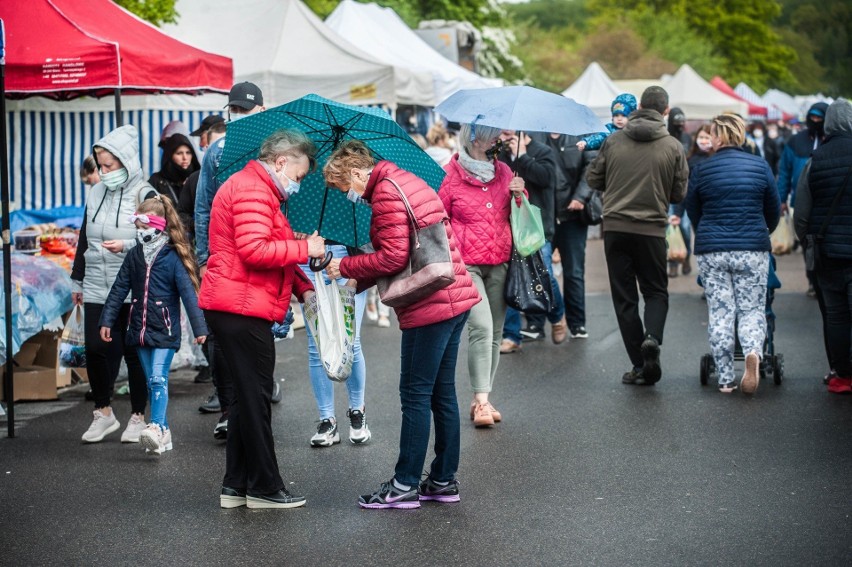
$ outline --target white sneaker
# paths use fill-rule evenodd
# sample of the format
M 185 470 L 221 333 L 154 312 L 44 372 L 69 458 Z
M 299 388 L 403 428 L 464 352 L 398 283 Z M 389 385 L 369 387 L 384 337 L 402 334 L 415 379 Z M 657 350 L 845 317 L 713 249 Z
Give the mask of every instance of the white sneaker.
M 140 435 L 146 427 L 146 424 L 143 417 L 141 417 L 137 414 L 132 414 L 130 419 L 121 437 L 121 443 L 140 443 Z
M 390 322 L 388 317 L 386 316 L 379 316 L 378 319 L 377 325 L 381 328 L 389 328 L 390 326 Z
M 365 310 L 365 314 L 368 320 L 375 322 L 378 318 L 378 312 L 376 304 L 368 301 Z
M 167 451 L 173 448 L 170 429 L 162 430 L 158 424 L 151 423 L 140 433 L 140 443 L 145 449 L 147 454 L 158 456 Z
M 88 443 L 96 443 L 102 441 L 106 435 L 118 430 L 120 427 L 120 423 L 116 418 L 114 414 L 106 415 L 97 409 L 93 411 L 93 420 L 89 428 L 82 436 L 82 441 Z
M 340 438 L 337 424 L 335 420 L 329 418 L 321 421 L 316 434 L 310 440 L 311 445 L 315 447 L 329 447 L 336 443 L 340 443 Z
M 352 444 L 362 444 L 367 442 L 371 437 L 371 433 L 367 424 L 364 413 L 360 410 L 349 409 L 348 412 L 348 416 L 350 420 L 349 439 Z

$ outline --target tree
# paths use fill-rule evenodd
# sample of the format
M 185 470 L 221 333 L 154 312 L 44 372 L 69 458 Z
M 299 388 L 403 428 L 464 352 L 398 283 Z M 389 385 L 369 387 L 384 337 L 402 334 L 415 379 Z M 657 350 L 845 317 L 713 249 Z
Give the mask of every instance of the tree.
M 176 23 L 178 14 L 175 8 L 175 4 L 176 0 L 113 0 L 119 5 L 143 19 L 157 26 L 167 23 Z

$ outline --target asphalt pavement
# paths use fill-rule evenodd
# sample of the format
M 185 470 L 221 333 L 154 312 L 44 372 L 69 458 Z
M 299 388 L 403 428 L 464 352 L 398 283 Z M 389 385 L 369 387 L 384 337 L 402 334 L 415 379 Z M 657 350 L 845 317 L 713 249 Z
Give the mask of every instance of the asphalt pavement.
M 118 432 L 97 445 L 83 445 L 79 439 L 91 420 L 91 404 L 84 401 L 85 386 L 64 391 L 59 402 L 17 404 L 21 424 L 16 439 L 0 438 L 0 565 L 286 565 L 852 565 L 852 499 L 850 495 L 852 398 L 828 395 L 822 383 L 825 366 L 817 304 L 801 291 L 800 256 L 779 260 L 786 291 L 776 297 L 776 349 L 786 357 L 785 379 L 780 386 L 763 380 L 755 396 L 723 395 L 698 383 L 699 359 L 707 351 L 705 302 L 687 277 L 675 281 L 662 355 L 663 379 L 654 387 L 623 386 L 619 379 L 628 366 L 605 284 L 597 280 L 599 243 L 590 244 L 589 338 L 555 346 L 548 340 L 525 344 L 521 353 L 502 356 L 492 398 L 504 421 L 489 430 L 475 430 L 465 415 L 470 400 L 464 345 L 456 377 L 462 416 L 461 503 L 427 503 L 419 510 L 360 510 L 356 499 L 391 477 L 397 452 L 400 418 L 397 382 L 400 331 L 363 324 L 362 341 L 368 367 L 366 416 L 374 437 L 365 447 L 348 444 L 345 388 L 335 387 L 343 442 L 330 448 L 310 448 L 308 441 L 317 426 L 317 414 L 307 374 L 305 334 L 277 344 L 277 371 L 285 397 L 272 411 L 280 470 L 293 491 L 307 496 L 307 506 L 296 510 L 220 510 L 217 498 L 224 467 L 224 445 L 211 437 L 216 418 L 196 411 L 210 387 L 192 383 L 192 371 L 178 371 L 172 376 L 169 412 L 175 449 L 159 458 L 146 457 L 139 445 L 121 445 Z M 113 404 L 123 426 L 129 416 L 129 399 L 121 397 Z

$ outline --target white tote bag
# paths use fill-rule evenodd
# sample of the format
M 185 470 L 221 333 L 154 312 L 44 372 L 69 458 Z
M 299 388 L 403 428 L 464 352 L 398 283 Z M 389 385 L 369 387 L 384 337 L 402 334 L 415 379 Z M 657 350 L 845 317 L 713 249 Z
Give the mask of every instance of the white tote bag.
M 354 356 L 355 328 L 355 288 L 340 285 L 333 280 L 326 284 L 323 275 L 317 274 L 315 281 L 316 294 L 305 304 L 305 314 L 306 324 L 316 343 L 325 372 L 332 381 L 342 382 L 347 380 L 351 373 Z

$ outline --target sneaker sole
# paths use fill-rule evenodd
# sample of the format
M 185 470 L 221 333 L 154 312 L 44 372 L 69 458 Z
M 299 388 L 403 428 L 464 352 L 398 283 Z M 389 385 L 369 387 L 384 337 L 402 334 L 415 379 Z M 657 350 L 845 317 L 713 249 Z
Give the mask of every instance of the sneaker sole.
M 349 441 L 353 444 L 362 444 L 366 443 L 371 439 L 371 435 L 368 430 L 366 436 L 362 437 L 355 437 L 349 436 Z
M 340 439 L 339 432 L 332 437 L 331 441 L 323 440 L 311 440 L 311 446 L 316 447 L 329 447 L 336 443 L 340 443 Z
M 441 503 L 451 503 L 460 502 L 460 495 L 456 494 L 457 495 L 420 495 L 419 498 L 422 501 L 433 501 Z
M 569 335 L 571 339 L 586 339 L 590 336 L 587 333 L 585 334 L 571 334 Z
M 94 443 L 101 442 L 107 435 L 116 431 L 120 428 L 121 425 L 117 420 L 113 425 L 109 427 L 99 436 L 97 438 L 91 439 L 82 438 L 83 443 Z
M 641 346 L 641 350 L 644 360 L 642 374 L 645 383 L 649 385 L 654 384 L 661 379 L 661 367 L 659 362 L 660 348 L 657 344 L 650 340 L 645 340 Z
M 172 450 L 173 446 L 172 443 L 169 443 L 162 448 L 158 448 L 153 450 L 147 448 L 145 453 L 153 456 L 159 456 L 164 452 Z
M 154 452 L 160 449 L 158 440 L 152 436 L 146 435 L 140 435 L 140 444 L 147 450 L 145 451 Z
M 752 394 L 757 390 L 759 382 L 759 374 L 758 370 L 759 364 L 759 357 L 754 352 L 747 354 L 745 362 L 745 371 L 740 386 L 744 394 Z
M 419 500 L 417 501 L 409 501 L 389 503 L 364 503 L 359 501 L 359 507 L 367 509 L 416 509 L 421 507 Z
M 725 394 L 729 394 L 737 390 L 737 385 L 735 384 L 730 384 L 732 385 L 723 386 L 719 386 L 718 390 L 720 391 L 718 392 Z
M 297 502 L 285 503 L 272 502 L 262 499 L 246 496 L 246 507 L 250 509 L 284 509 L 295 508 L 303 506 L 306 504 L 306 500 L 302 500 Z
M 247 505 L 247 501 L 246 497 L 242 497 L 227 495 L 220 495 L 220 508 L 227 509 L 234 509 L 232 508 L 242 507 Z

